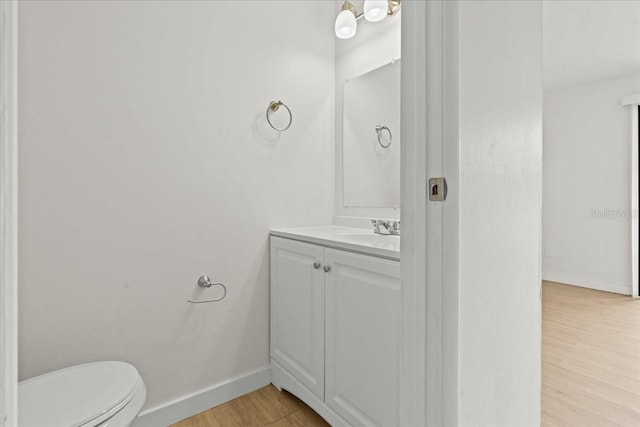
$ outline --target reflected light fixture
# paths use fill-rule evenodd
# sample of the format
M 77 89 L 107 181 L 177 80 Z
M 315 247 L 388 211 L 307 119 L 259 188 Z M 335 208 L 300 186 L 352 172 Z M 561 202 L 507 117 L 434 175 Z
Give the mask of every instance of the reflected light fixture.
M 336 36 L 341 39 L 349 39 L 356 35 L 357 29 L 357 20 L 364 16 L 365 19 L 370 22 L 379 22 L 383 20 L 388 16 L 394 16 L 399 10 L 401 0 L 365 0 L 363 8 L 363 13 L 358 14 L 354 5 L 347 0 L 345 0 L 340 12 L 336 18 L 335 27 Z
M 388 11 L 388 0 L 366 0 L 363 7 L 364 11 L 364 16 L 367 21 L 372 22 L 377 22 L 381 21 L 386 18 Z

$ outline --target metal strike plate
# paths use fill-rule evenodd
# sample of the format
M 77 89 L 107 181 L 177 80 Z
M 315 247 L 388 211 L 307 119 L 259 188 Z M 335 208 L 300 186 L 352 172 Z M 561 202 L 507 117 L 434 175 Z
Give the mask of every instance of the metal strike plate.
M 428 185 L 428 197 L 430 201 L 443 201 L 446 199 L 447 189 L 446 181 L 444 177 L 438 177 L 434 178 L 429 178 Z

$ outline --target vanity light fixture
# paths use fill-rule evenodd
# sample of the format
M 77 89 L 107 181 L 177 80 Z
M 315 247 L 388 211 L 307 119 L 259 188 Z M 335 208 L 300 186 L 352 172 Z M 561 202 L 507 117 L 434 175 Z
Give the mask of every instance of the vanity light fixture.
M 356 34 L 357 28 L 356 16 L 357 12 L 355 6 L 345 0 L 341 10 L 336 19 L 335 26 L 335 32 L 337 37 L 341 39 L 347 39 L 351 38 Z
M 336 36 L 341 39 L 349 39 L 356 35 L 357 29 L 357 20 L 364 16 L 367 21 L 372 22 L 380 22 L 388 16 L 393 16 L 399 11 L 401 0 L 365 0 L 363 8 L 365 12 L 358 14 L 354 5 L 347 0 L 345 0 L 340 12 L 336 18 L 335 27 Z

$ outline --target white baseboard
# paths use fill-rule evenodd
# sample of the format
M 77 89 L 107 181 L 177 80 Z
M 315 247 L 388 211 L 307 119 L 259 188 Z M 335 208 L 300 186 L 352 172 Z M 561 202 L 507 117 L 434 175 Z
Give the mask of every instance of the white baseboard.
M 596 282 L 586 279 L 573 276 L 569 274 L 565 274 L 554 272 L 543 272 L 543 280 L 576 286 L 586 288 L 603 291 L 626 295 L 631 295 L 631 287 L 629 286 L 613 284 L 605 284 Z
M 269 366 L 264 368 L 236 377 L 159 406 L 143 411 L 135 422 L 133 427 L 154 427 L 167 426 L 182 420 L 256 390 L 271 383 L 271 370 Z

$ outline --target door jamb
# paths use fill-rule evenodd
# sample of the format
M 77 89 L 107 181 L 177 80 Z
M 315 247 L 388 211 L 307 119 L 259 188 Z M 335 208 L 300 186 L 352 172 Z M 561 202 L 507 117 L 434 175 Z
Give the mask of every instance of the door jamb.
M 458 421 L 458 216 L 459 205 L 458 70 L 458 1 L 437 0 L 426 2 L 404 2 L 402 29 L 402 120 L 401 215 L 404 233 L 401 240 L 402 272 L 402 341 L 400 381 L 400 426 L 456 426 Z M 445 202 L 427 202 L 427 178 L 441 176 L 447 178 L 448 196 Z
M 0 1 L 0 379 L 0 427 L 8 427 L 17 425 L 17 384 L 18 380 L 17 369 L 17 307 L 18 303 L 17 282 L 17 111 L 17 0 Z

